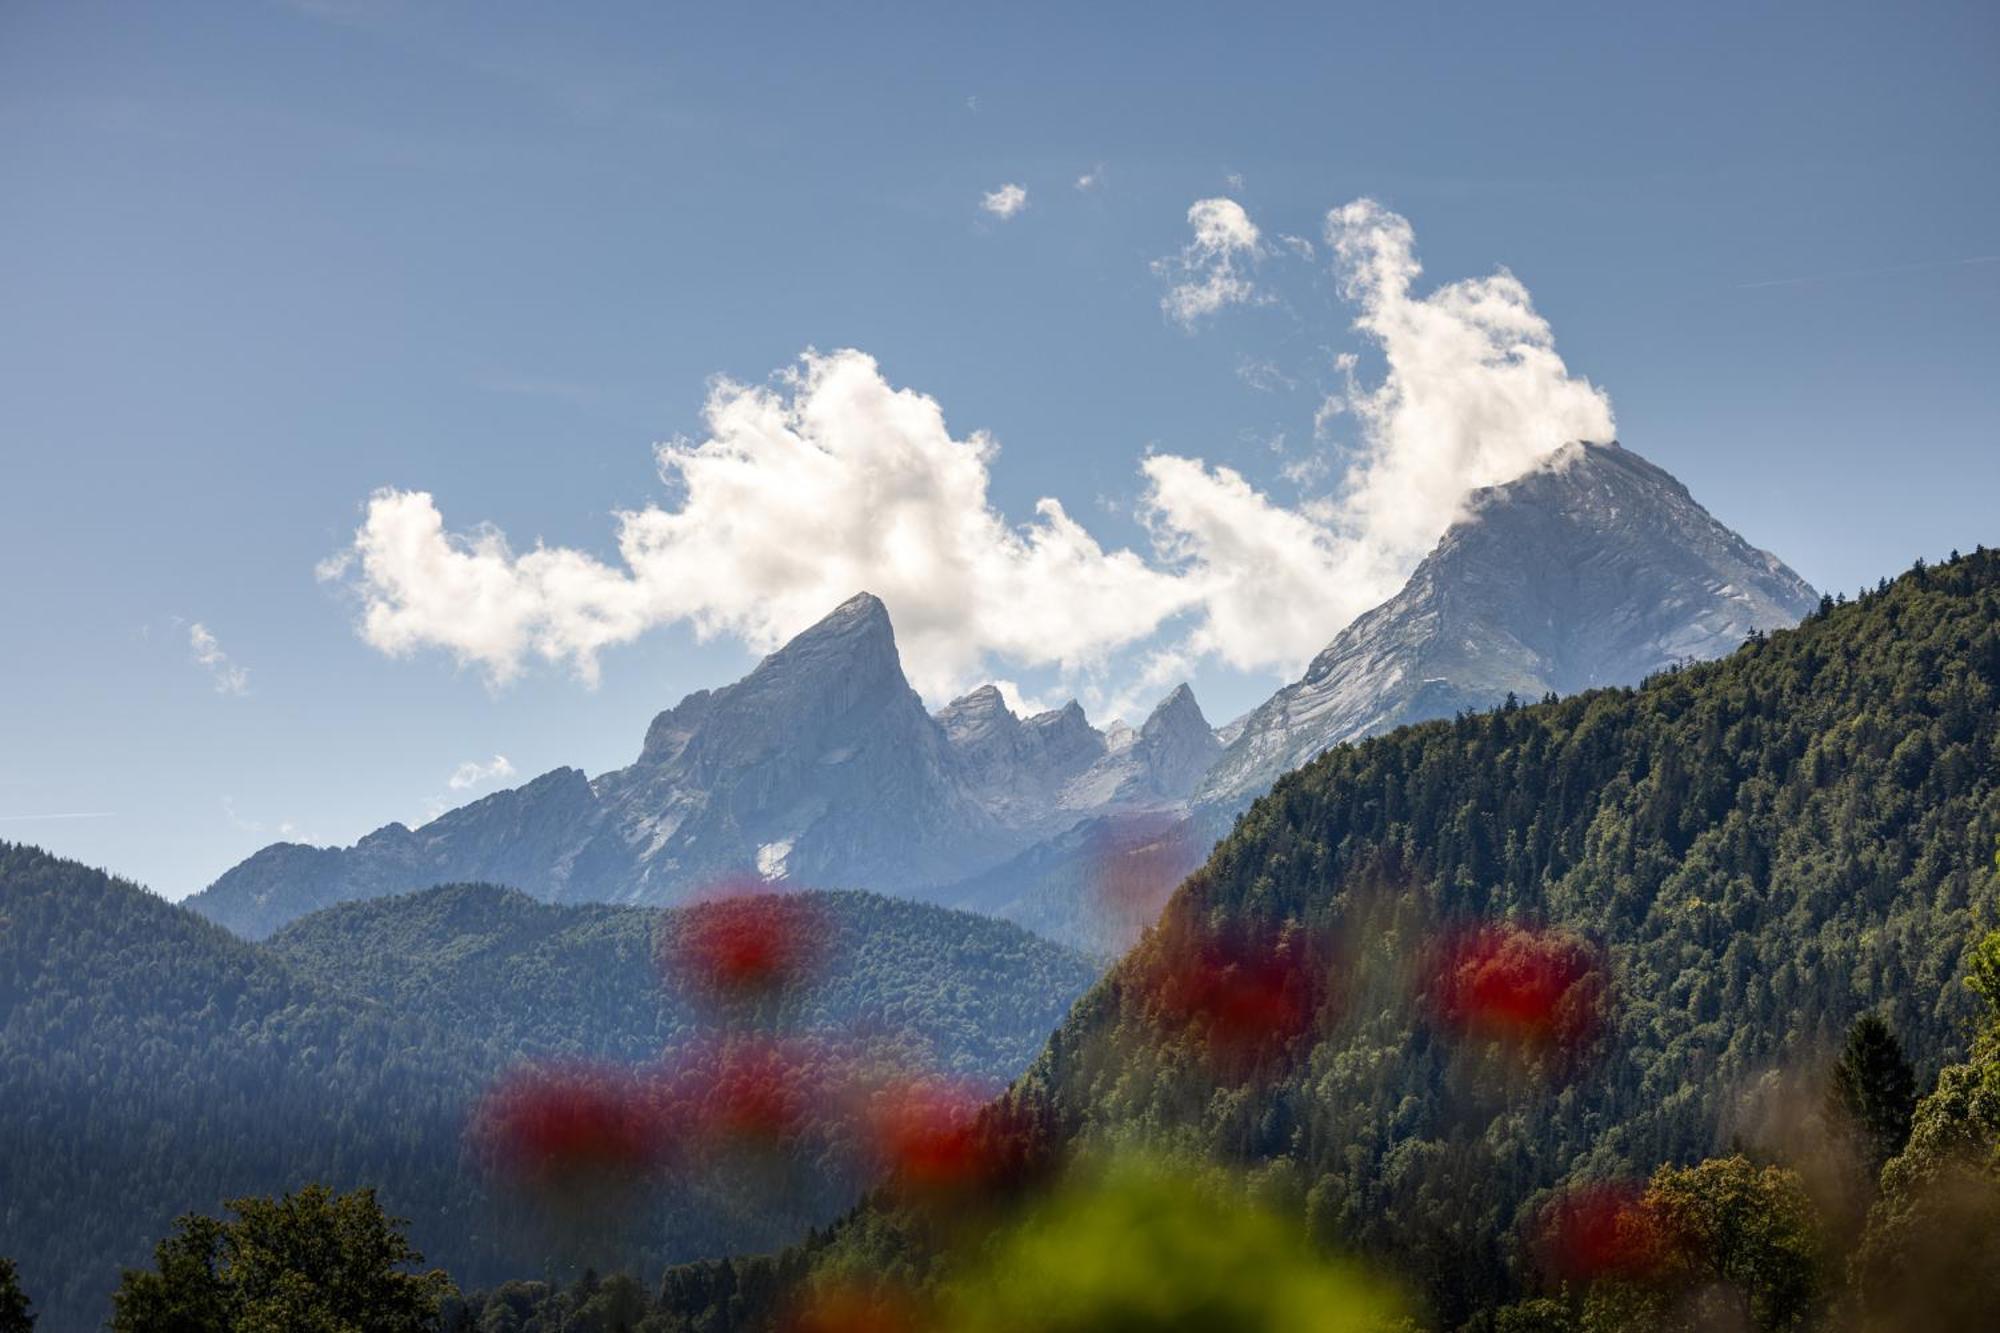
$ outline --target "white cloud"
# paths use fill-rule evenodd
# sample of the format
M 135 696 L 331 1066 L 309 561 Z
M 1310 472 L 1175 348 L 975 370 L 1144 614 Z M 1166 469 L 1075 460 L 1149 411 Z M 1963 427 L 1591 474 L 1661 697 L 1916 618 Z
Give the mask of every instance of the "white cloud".
M 1365 198 L 1329 212 L 1326 231 L 1344 296 L 1358 308 L 1354 327 L 1380 349 L 1388 369 L 1373 387 L 1361 384 L 1352 353 L 1335 360 L 1348 387 L 1315 413 L 1315 435 L 1324 439 L 1343 418 L 1355 421 L 1350 464 L 1336 493 L 1291 510 L 1275 504 L 1234 471 L 1180 458 L 1154 457 L 1145 463 L 1153 528 L 1205 611 L 1188 644 L 1240 667 L 1296 669 L 1353 617 L 1389 598 L 1456 517 L 1470 491 L 1514 479 L 1572 439 L 1610 440 L 1615 429 L 1605 393 L 1568 372 L 1525 287 L 1507 271 L 1452 283 L 1420 297 L 1412 289 L 1421 271 L 1409 222 Z M 1223 213 L 1211 221 L 1239 249 L 1257 245 L 1250 221 Z M 1282 471 L 1293 481 L 1310 484 L 1326 454 L 1290 458 Z
M 512 777 L 516 771 L 511 762 L 503 755 L 496 754 L 490 762 L 466 761 L 457 766 L 448 779 L 448 787 L 453 790 L 463 790 L 489 782 Z
M 1103 179 L 1104 168 L 1101 163 L 1076 178 L 1075 189 L 1086 192 L 1093 190 L 1101 184 Z
M 955 438 L 936 399 L 888 384 L 873 359 L 858 351 L 812 352 L 764 386 L 717 381 L 705 406 L 703 438 L 661 445 L 656 461 L 676 501 L 619 514 L 615 561 L 559 546 L 515 552 L 497 529 L 448 530 L 430 493 L 389 489 L 374 494 L 350 549 L 323 563 L 323 573 L 360 594 L 362 637 L 390 655 L 441 647 L 500 685 L 539 658 L 594 682 L 603 650 L 676 622 L 768 652 L 858 590 L 874 591 L 890 606 L 906 671 L 935 703 L 1010 667 L 1051 670 L 1097 699 L 1111 670 L 1167 682 L 1207 657 L 1244 669 L 1293 674 L 1351 618 L 1389 596 L 1454 518 L 1472 489 L 1512 479 L 1573 438 L 1610 439 L 1613 419 L 1604 394 L 1566 370 L 1523 285 L 1504 271 L 1417 294 L 1413 235 L 1407 221 L 1366 199 L 1329 214 L 1328 239 L 1359 332 L 1378 346 L 1387 372 L 1365 385 L 1351 356 L 1335 362 L 1348 385 L 1315 419 L 1321 434 L 1351 428 L 1338 453 L 1284 454 L 1283 470 L 1296 486 L 1312 486 L 1331 458 L 1353 461 L 1332 491 L 1292 506 L 1276 501 L 1236 470 L 1163 453 L 1142 460 L 1140 507 L 1152 548 L 1107 550 L 1054 499 L 1041 499 L 1028 523 L 1014 524 L 992 506 L 988 478 L 998 447 L 981 432 Z M 1232 261 L 1260 244 L 1250 219 L 1226 200 L 1193 214 L 1199 250 Z
M 980 206 L 987 213 L 1002 220 L 1011 219 L 1026 208 L 1028 201 L 1028 193 L 1024 186 L 1013 183 L 1006 183 L 982 196 Z
M 622 569 L 575 550 L 541 547 L 517 555 L 495 529 L 448 534 L 431 494 L 387 489 L 372 497 L 354 543 L 353 582 L 363 598 L 362 635 L 394 656 L 440 646 L 504 684 L 532 657 L 568 665 L 593 682 L 600 652 L 660 624 L 687 621 L 704 637 L 725 633 L 768 651 L 862 588 L 880 595 L 891 608 L 906 668 L 919 688 L 936 698 L 977 680 L 985 657 L 1081 670 L 1148 634 L 1187 604 L 1187 592 L 1174 576 L 1130 551 L 1105 551 L 1054 499 L 1043 499 L 1028 524 L 1010 525 L 988 500 L 988 465 L 997 450 L 984 434 L 953 438 L 935 399 L 887 384 L 871 357 L 855 351 L 808 355 L 767 387 L 718 381 L 705 408 L 707 438 L 664 444 L 656 455 L 663 477 L 682 497 L 677 509 L 652 507 L 619 515 L 617 542 Z
M 1419 297 L 1411 289 L 1420 272 L 1411 223 L 1367 198 L 1330 211 L 1325 229 L 1346 297 L 1360 309 L 1354 327 L 1380 346 L 1388 364 L 1385 378 L 1371 388 L 1358 382 L 1352 357 L 1337 363 L 1348 385 L 1334 409 L 1354 416 L 1359 428 L 1359 453 L 1336 509 L 1341 529 L 1365 537 L 1372 585 L 1385 595 L 1456 517 L 1468 491 L 1517 478 L 1569 440 L 1612 440 L 1616 428 L 1607 394 L 1566 369 L 1547 321 L 1535 310 L 1526 287 L 1503 267 L 1488 277 L 1459 280 Z
M 1186 218 L 1195 235 L 1178 256 L 1154 262 L 1153 271 L 1174 280 L 1160 302 L 1167 316 L 1191 331 L 1198 320 L 1232 304 L 1250 303 L 1258 299 L 1257 290 L 1244 269 L 1263 255 L 1261 234 L 1241 205 L 1229 198 L 1200 199 L 1189 208 Z
M 233 663 L 220 646 L 215 636 L 200 622 L 190 625 L 189 640 L 194 661 L 209 672 L 217 692 L 230 695 L 242 695 L 248 690 L 249 676 L 247 669 Z

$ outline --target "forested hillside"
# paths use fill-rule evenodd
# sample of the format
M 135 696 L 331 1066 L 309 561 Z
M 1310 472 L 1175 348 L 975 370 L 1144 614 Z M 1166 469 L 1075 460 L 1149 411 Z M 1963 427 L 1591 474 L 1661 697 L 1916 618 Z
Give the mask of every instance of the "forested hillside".
M 1570 1178 L 1633 1176 L 1739 1144 L 1769 1152 L 1811 1127 L 1802 1102 L 1857 1012 L 1881 1012 L 1913 1054 L 1922 1087 L 1960 1050 L 1972 998 L 1955 981 L 1968 948 L 2000 907 L 1994 860 L 2000 815 L 2000 554 L 1986 552 L 1911 573 L 1853 604 L 1827 604 L 1798 629 L 1756 639 L 1730 658 L 1618 689 L 1418 726 L 1330 752 L 1278 783 L 1181 890 L 1163 922 L 1071 1015 L 1027 1081 L 1085 1140 L 1189 1146 L 1299 1191 L 1321 1240 L 1385 1257 L 1429 1295 L 1446 1323 L 1520 1289 L 1524 1224 L 1551 1188 Z
M 491 886 L 456 886 L 341 908 L 295 924 L 275 946 L 253 945 L 130 884 L 26 847 L 0 844 L 0 1254 L 14 1259 L 49 1328 L 87 1327 L 102 1319 L 120 1266 L 140 1263 L 180 1211 L 216 1212 L 225 1198 L 325 1184 L 337 1189 L 376 1185 L 389 1212 L 410 1218 L 416 1247 L 468 1285 L 545 1270 L 561 1275 L 570 1260 L 651 1265 L 777 1244 L 834 1215 L 854 1197 L 850 1180 L 792 1199 L 659 1196 L 601 1253 L 553 1247 L 536 1225 L 540 1202 L 498 1188 L 466 1141 L 468 1121 L 480 1098 L 508 1068 L 533 1058 L 582 1057 L 639 1068 L 715 1025 L 664 967 L 686 915 L 604 907 L 554 908 Z M 1094 972 L 1079 958 L 1003 923 L 861 893 L 808 897 L 820 963 L 787 1023 L 854 1034 L 917 1066 L 968 1079 L 1003 1081 L 1018 1073 Z
M 376 1183 L 391 1210 L 410 1218 L 423 1247 L 482 1272 L 494 1271 L 490 1249 L 446 1240 L 477 1232 L 478 1182 L 460 1162 L 461 1115 L 483 1080 L 468 1051 L 426 1023 L 383 1009 L 359 1009 L 223 930 L 130 884 L 28 847 L 0 843 L 0 1252 L 13 1258 L 49 1329 L 90 1328 L 105 1318 L 120 1266 L 141 1262 L 180 1210 L 217 1208 L 223 1198 L 320 1180 L 341 1187 Z
M 429 1018 L 506 1059 L 568 1057 L 638 1062 L 711 1029 L 714 1017 L 669 966 L 688 913 L 606 905 L 551 906 L 513 890 L 486 885 L 452 885 L 398 897 L 346 903 L 302 919 L 272 937 L 267 947 L 307 977 L 378 1001 L 394 1011 Z M 798 1028 L 863 1032 L 893 1039 L 931 1067 L 962 1077 L 1004 1083 L 1023 1070 L 1097 971 L 1084 957 L 1001 921 L 877 895 L 842 892 L 798 895 L 797 901 L 813 915 L 816 974 L 787 1021 Z

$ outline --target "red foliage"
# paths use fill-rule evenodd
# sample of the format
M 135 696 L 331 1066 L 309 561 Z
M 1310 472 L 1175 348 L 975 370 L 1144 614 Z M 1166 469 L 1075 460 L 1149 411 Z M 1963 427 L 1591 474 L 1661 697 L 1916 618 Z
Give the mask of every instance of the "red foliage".
M 690 1136 L 713 1146 L 738 1146 L 756 1149 L 788 1149 L 808 1134 L 837 1132 L 839 1074 L 825 1049 L 810 1041 L 739 1037 L 692 1050 L 666 1075 L 676 1116 Z
M 579 1066 L 522 1070 L 508 1076 L 485 1099 L 475 1116 L 474 1135 L 502 1167 L 531 1182 L 585 1175 L 630 1177 L 663 1161 L 673 1144 L 670 1119 L 652 1088 L 637 1075 L 618 1069 Z
M 1603 1278 L 1646 1280 L 1661 1271 L 1668 1247 L 1659 1221 L 1645 1203 L 1640 1185 L 1627 1182 L 1606 1182 L 1577 1187 L 1544 1207 L 1538 1219 L 1536 1249 L 1543 1270 L 1556 1280 L 1585 1282 Z
M 986 1144 L 979 1131 L 980 1112 L 987 1099 L 969 1085 L 953 1081 L 918 1079 L 892 1085 L 878 1093 L 868 1108 L 868 1132 L 884 1173 L 900 1187 L 924 1190 L 956 1187 L 980 1182 L 989 1174 L 992 1166 L 983 1150 Z
M 1158 1022 L 1196 1038 L 1219 1069 L 1232 1075 L 1250 1072 L 1280 1055 L 1314 1026 L 1329 995 L 1329 952 L 1296 927 L 1279 932 L 1252 930 L 1223 933 L 1176 925 L 1162 932 L 1152 964 L 1143 970 L 1144 1001 Z
M 1596 950 L 1575 936 L 1507 924 L 1466 930 L 1448 938 L 1436 953 L 1431 993 L 1434 1010 L 1446 1025 L 1469 1034 L 1572 1051 L 1582 1048 L 1597 1034 L 1605 992 L 1604 967 Z
M 702 995 L 721 1002 L 748 1001 L 794 989 L 812 980 L 822 959 L 827 924 L 818 908 L 808 899 L 760 890 L 741 892 L 730 890 L 682 909 L 678 933 L 669 945 L 669 969 Z

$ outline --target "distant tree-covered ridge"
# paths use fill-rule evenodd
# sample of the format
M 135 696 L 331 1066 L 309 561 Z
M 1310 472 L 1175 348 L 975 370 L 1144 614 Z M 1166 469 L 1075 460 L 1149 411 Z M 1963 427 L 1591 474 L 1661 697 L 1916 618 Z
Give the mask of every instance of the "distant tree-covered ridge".
M 567 1058 L 637 1063 L 700 1034 L 709 1020 L 663 973 L 660 956 L 680 917 L 641 909 L 549 907 L 488 886 L 455 886 L 346 908 L 297 924 L 275 946 L 254 945 L 131 884 L 28 847 L 0 843 L 0 1252 L 15 1260 L 46 1328 L 90 1327 L 104 1320 L 119 1268 L 140 1264 L 179 1213 L 215 1213 L 228 1198 L 280 1194 L 317 1183 L 339 1192 L 373 1186 L 424 1253 L 465 1283 L 490 1283 L 578 1257 L 549 1248 L 516 1197 L 496 1187 L 466 1137 L 472 1111 L 503 1072 L 526 1060 Z M 856 1032 L 964 1079 L 1004 1081 L 1018 1072 L 1095 973 L 1085 960 L 1001 922 L 860 893 L 817 897 L 827 935 L 824 967 L 798 998 L 800 1021 Z M 827 1181 L 817 1194 L 724 1210 L 664 1198 L 601 1261 L 646 1266 L 778 1245 L 838 1213 L 853 1197 L 851 1182 Z
M 367 997 L 399 1013 L 424 1016 L 507 1059 L 565 1057 L 639 1062 L 713 1029 L 716 1017 L 666 966 L 687 913 L 608 905 L 556 906 L 491 885 L 452 885 L 407 895 L 342 904 L 302 919 L 273 936 L 267 947 L 300 973 L 328 987 Z M 879 895 L 841 891 L 795 895 L 815 914 L 815 973 L 788 1019 L 796 1027 L 891 1035 L 942 1072 L 1003 1083 L 1025 1068 L 1067 1008 L 1094 980 L 1097 968 L 1084 956 L 1001 921 Z

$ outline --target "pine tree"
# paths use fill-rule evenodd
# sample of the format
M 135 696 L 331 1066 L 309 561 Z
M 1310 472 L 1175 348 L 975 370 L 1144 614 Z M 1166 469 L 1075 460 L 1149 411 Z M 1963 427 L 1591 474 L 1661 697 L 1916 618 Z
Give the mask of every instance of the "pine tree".
M 35 1317 L 31 1310 L 31 1303 L 19 1285 L 18 1276 L 14 1263 L 9 1259 L 0 1257 L 0 1333 L 32 1333 L 35 1323 Z
M 1873 1012 L 1859 1016 L 1851 1026 L 1843 1053 L 1831 1072 L 1827 1096 L 1830 1119 L 1851 1126 L 1858 1139 L 1871 1180 L 1888 1160 L 1900 1152 L 1908 1137 L 1916 1099 L 1914 1073 L 1886 1022 Z

